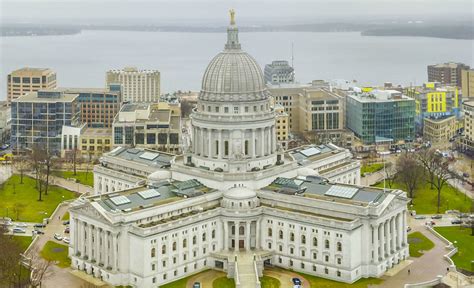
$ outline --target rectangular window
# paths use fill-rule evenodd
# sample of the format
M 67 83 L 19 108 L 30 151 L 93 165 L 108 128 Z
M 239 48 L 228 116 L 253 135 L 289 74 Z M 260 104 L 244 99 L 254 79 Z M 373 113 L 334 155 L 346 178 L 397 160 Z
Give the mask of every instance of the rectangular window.
M 224 141 L 224 155 L 227 156 L 229 155 L 229 143 L 228 141 Z
M 239 107 L 234 107 L 234 114 L 238 114 L 239 112 Z

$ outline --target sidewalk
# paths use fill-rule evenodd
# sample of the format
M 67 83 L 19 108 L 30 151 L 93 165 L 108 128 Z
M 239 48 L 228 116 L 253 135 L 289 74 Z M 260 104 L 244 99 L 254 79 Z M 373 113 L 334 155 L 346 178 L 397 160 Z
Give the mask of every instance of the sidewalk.
M 76 192 L 82 195 L 83 194 L 88 193 L 86 194 L 90 195 L 93 193 L 93 187 L 88 186 L 80 183 L 76 183 L 65 179 L 63 178 L 52 175 L 50 175 L 50 184 L 59 186 L 68 190 Z M 32 173 L 27 173 L 27 175 L 34 178 L 36 176 Z

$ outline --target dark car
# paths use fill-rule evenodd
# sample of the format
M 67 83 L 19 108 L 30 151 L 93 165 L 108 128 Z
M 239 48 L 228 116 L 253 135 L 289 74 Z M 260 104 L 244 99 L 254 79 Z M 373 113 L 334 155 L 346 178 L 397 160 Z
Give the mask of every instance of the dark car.
M 68 227 L 66 227 L 64 231 L 64 233 L 69 234 L 70 232 L 70 228 Z
M 193 287 L 194 288 L 201 288 L 201 286 L 200 282 L 194 282 Z
M 70 224 L 70 220 L 67 220 L 63 222 L 63 225 L 69 225 Z
M 470 216 L 466 213 L 460 213 L 458 217 L 461 218 L 466 218 Z
M 39 234 L 44 234 L 44 232 L 40 230 L 36 230 L 35 228 L 34 233 Z
M 44 224 L 34 224 L 34 226 L 32 227 L 37 228 L 44 228 L 47 226 Z
M 442 219 L 442 215 L 434 215 L 430 218 L 435 219 Z
M 451 224 L 462 224 L 462 220 L 458 219 L 455 219 L 451 221 Z
M 301 285 L 302 283 L 300 279 L 298 278 L 292 278 L 292 281 L 294 285 Z

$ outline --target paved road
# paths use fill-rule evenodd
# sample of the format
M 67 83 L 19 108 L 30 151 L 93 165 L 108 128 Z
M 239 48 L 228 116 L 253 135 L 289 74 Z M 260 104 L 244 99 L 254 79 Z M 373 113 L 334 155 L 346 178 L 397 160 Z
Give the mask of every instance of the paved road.
M 77 192 L 82 195 L 83 194 L 87 192 L 89 196 L 93 191 L 93 187 L 92 187 L 78 183 L 72 182 L 74 181 L 67 180 L 63 178 L 51 175 L 50 176 L 52 185 L 56 185 L 69 190 Z M 28 172 L 28 176 L 33 177 L 34 177 L 34 174 Z
M 12 166 L 10 165 L 4 165 L 0 164 L 0 184 L 6 181 L 12 174 Z
M 384 174 L 383 170 L 372 173 L 373 174 L 367 175 L 369 176 L 361 177 L 361 185 L 366 186 L 370 186 L 374 184 L 383 180 L 384 178 Z

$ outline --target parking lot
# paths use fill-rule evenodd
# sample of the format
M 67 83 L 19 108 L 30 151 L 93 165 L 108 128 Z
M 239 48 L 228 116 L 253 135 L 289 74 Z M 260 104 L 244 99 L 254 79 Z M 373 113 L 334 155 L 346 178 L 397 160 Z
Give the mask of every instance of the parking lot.
M 437 216 L 431 215 L 416 215 L 413 220 L 413 221 L 419 225 L 422 225 L 426 223 L 430 223 L 434 226 L 456 226 L 461 224 L 457 223 L 459 224 L 452 223 L 453 220 L 460 220 L 464 222 L 468 220 L 469 215 L 463 215 L 466 217 L 459 218 L 459 213 L 447 213 L 443 214 L 438 214 Z M 438 217 L 441 216 L 441 218 Z

